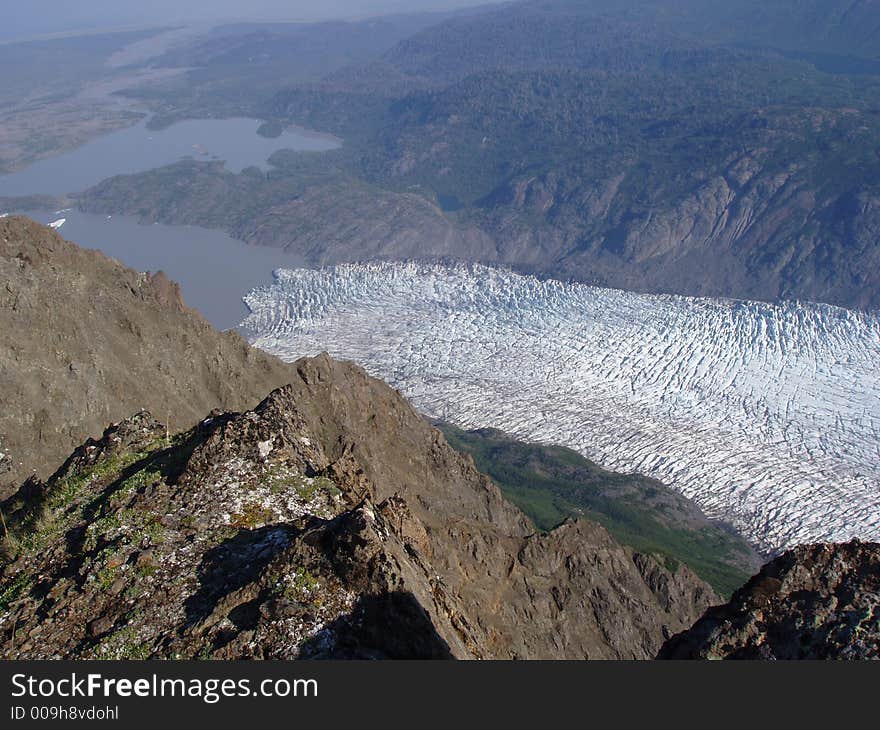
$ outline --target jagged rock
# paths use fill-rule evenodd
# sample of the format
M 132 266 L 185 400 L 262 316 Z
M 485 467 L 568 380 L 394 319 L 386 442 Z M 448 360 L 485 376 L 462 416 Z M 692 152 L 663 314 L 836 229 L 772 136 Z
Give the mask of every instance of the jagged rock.
M 176 430 L 189 427 L 213 408 L 240 410 L 253 407 L 268 391 L 291 380 L 292 368 L 250 346 L 236 332 L 217 332 L 196 312 L 184 307 L 178 286 L 161 272 L 151 275 L 133 271 L 97 251 L 85 250 L 65 241 L 56 232 L 21 216 L 0 218 L 0 325 L 0 380 L 3 384 L 4 405 L 0 418 L 0 498 L 34 472 L 44 480 L 85 438 L 99 435 L 108 423 L 123 419 L 145 407 Z
M 649 658 L 667 635 L 688 626 L 717 597 L 683 566 L 672 572 L 649 556 L 641 556 L 615 542 L 602 528 L 581 520 L 540 536 L 522 514 L 395 391 L 354 365 L 321 356 L 286 365 L 250 348 L 237 335 L 217 333 L 194 313 L 180 310 L 176 288 L 67 243 L 43 227 L 15 217 L 0 220 L 0 272 L 11 285 L 0 296 L 0 374 L 9 386 L 0 420 L 0 444 L 16 458 L 15 479 L 39 470 L 0 505 L 9 530 L 0 575 L 0 656 L 23 658 L 78 657 L 268 657 Z M 217 408 L 249 408 L 252 399 L 278 385 L 255 409 L 237 413 Z M 51 477 L 48 473 L 77 442 L 83 443 Z M 115 420 L 100 439 L 85 439 L 91 431 Z M 166 428 L 142 407 L 160 417 L 171 414 L 175 428 Z
M 711 608 L 693 627 L 669 639 L 658 654 L 660 659 L 880 659 L 880 544 L 855 541 L 844 544 L 819 544 L 799 547 L 788 551 L 769 563 L 724 605 Z
M 1 506 L 10 524 L 9 559 L 0 576 L 0 653 L 6 657 L 211 657 L 484 658 L 581 657 L 649 658 L 666 635 L 687 625 L 716 598 L 711 589 L 682 566 L 673 574 L 653 559 L 620 546 L 601 527 L 585 521 L 569 522 L 547 535 L 534 535 L 526 519 L 398 395 L 357 368 L 322 356 L 297 363 L 298 380 L 275 391 L 253 411 L 212 415 L 194 428 L 168 439 L 164 427 L 144 411 L 107 429 L 102 438 L 82 445 L 45 484 L 32 479 Z M 41 641 L 23 644 L 17 638 L 42 626 Z

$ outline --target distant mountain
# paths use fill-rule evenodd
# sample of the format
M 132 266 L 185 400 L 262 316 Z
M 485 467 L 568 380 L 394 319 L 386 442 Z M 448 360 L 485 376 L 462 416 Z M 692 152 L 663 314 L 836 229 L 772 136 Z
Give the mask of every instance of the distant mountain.
M 503 262 L 525 270 L 644 291 L 758 298 L 800 298 L 858 307 L 880 307 L 880 282 L 876 278 L 880 224 L 880 59 L 880 11 L 875 4 L 834 2 L 761 4 L 744 2 L 523 3 L 474 17 L 452 19 L 403 41 L 372 66 L 333 74 L 322 89 L 299 88 L 278 96 L 269 112 L 338 132 L 357 143 L 352 166 L 366 180 L 400 192 L 415 191 L 437 202 L 450 219 L 486 234 L 480 246 L 462 245 L 454 253 L 462 259 Z M 431 252 L 431 242 L 413 240 L 406 253 Z M 365 90 L 392 95 L 382 107 Z M 373 135 L 363 142 L 365 124 L 373 124 Z
M 286 85 L 314 81 L 347 66 L 368 63 L 411 35 L 453 16 L 454 12 L 412 12 L 350 21 L 336 20 L 317 22 L 244 22 L 223 24 L 174 46 L 150 62 L 150 66 L 159 69 L 186 69 L 177 79 L 127 89 L 124 95 L 150 105 L 155 113 L 150 126 L 161 127 L 182 118 L 226 117 L 236 115 L 251 116 L 257 106 Z
M 828 58 L 836 56 L 880 62 L 880 10 L 875 3 L 849 0 L 785 0 L 769 3 L 752 0 L 531 0 L 509 4 L 488 14 L 450 19 L 405 39 L 381 59 L 405 77 L 446 82 L 482 71 L 497 69 L 520 70 L 547 67 L 641 67 L 675 60 L 664 56 L 671 51 L 727 45 L 774 49 Z
M 420 28 L 392 21 L 369 43 L 362 25 L 347 27 L 358 56 L 346 64 L 333 53 L 333 70 L 320 79 L 286 70 L 296 47 L 310 59 L 309 37 L 269 31 L 213 39 L 166 60 L 170 64 L 202 59 L 184 83 L 137 93 L 166 120 L 192 115 L 246 113 L 263 117 L 268 131 L 293 123 L 336 133 L 346 140 L 343 149 L 318 156 L 276 154 L 271 173 L 227 174 L 221 166 L 190 163 L 108 180 L 78 198 L 87 211 L 135 214 L 143 220 L 220 226 L 245 242 L 289 248 L 313 265 L 364 260 L 444 257 L 512 266 L 521 271 L 646 292 L 762 299 L 806 299 L 856 308 L 880 307 L 880 46 L 878 5 L 830 0 L 802 3 L 599 0 L 592 2 L 534 1 L 464 13 Z M 242 63 L 265 40 L 268 51 L 261 63 Z M 290 88 L 278 91 L 285 73 Z
M 659 654 L 659 659 L 759 659 L 768 660 L 821 659 L 880 659 L 880 544 L 854 541 L 847 544 L 819 544 L 799 547 L 783 554 L 767 565 L 724 605 L 711 608 L 692 628 L 673 637 L 665 643 Z

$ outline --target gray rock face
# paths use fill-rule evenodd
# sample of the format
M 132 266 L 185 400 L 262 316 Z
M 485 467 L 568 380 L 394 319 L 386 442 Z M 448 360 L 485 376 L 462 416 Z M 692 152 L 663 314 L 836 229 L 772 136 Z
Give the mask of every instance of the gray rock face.
M 297 380 L 274 392 L 253 411 L 238 414 L 215 412 L 195 428 L 168 439 L 164 426 L 144 412 L 107 430 L 100 440 L 84 443 L 46 484 L 31 478 L 2 507 L 11 533 L 0 578 L 0 655 L 7 657 L 169 658 L 173 657 L 276 658 L 650 658 L 668 634 L 682 628 L 718 598 L 684 566 L 671 573 L 655 559 L 620 546 L 601 527 L 585 521 L 570 522 L 546 535 L 533 535 L 525 518 L 396 393 L 355 367 L 322 357 L 297 363 Z
M 667 197 L 659 180 L 644 195 L 658 200 L 653 206 L 640 205 L 627 197 L 616 174 L 600 180 L 583 180 L 576 171 L 562 169 L 516 183 L 509 198 L 490 211 L 481 224 L 499 247 L 475 258 L 500 261 L 525 270 L 638 291 L 765 300 L 803 299 L 856 308 L 874 309 L 880 304 L 876 267 L 880 251 L 874 243 L 878 234 L 880 198 L 871 188 L 840 195 L 814 185 L 809 168 L 794 162 L 782 172 L 757 152 L 724 161 L 718 168 L 696 171 L 694 188 L 686 193 Z
M 24 217 L 0 218 L 0 360 L 0 375 L 4 406 L 0 412 L 0 495 L 4 496 L 3 485 L 16 484 L 33 472 L 45 479 L 76 446 L 91 436 L 98 436 L 107 425 L 145 407 L 170 423 L 174 430 L 189 427 L 214 407 L 241 409 L 253 407 L 269 390 L 291 380 L 291 369 L 274 358 L 248 346 L 235 332 L 218 333 L 197 313 L 184 307 L 178 286 L 163 275 L 142 275 L 97 252 L 83 249 L 63 240 L 57 233 Z
M 662 659 L 880 659 L 880 544 L 855 541 L 845 544 L 821 544 L 799 547 L 785 553 L 768 564 L 724 605 L 711 608 L 692 628 L 673 637 L 664 644 L 657 657 Z

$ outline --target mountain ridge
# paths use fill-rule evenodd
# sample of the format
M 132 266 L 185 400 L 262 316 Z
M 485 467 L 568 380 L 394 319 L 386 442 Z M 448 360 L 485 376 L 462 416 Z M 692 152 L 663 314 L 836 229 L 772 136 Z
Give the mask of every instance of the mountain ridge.
M 503 500 L 493 484 L 447 446 L 439 435 L 393 392 L 354 367 L 322 357 L 297 363 L 299 379 L 269 395 L 254 411 L 238 414 L 214 413 L 194 429 L 169 439 L 165 428 L 144 411 L 108 429 L 100 440 L 86 442 L 45 485 L 32 479 L 2 505 L 13 538 L 5 543 L 9 558 L 0 577 L 1 623 L 28 640 L 5 639 L 1 651 L 6 657 L 179 658 L 195 657 L 500 658 L 649 658 L 666 635 L 686 626 L 717 597 L 683 565 L 671 572 L 656 559 L 618 546 L 600 526 L 582 520 L 568 522 L 545 536 L 534 535 L 522 514 Z M 378 431 L 355 442 L 349 407 L 369 394 Z M 394 440 L 407 442 L 392 449 L 376 447 Z
M 810 659 L 880 659 L 880 544 L 855 540 L 848 543 L 833 545 L 823 544 L 805 545 L 786 552 L 769 563 L 731 598 L 729 603 L 709 609 L 695 625 L 665 642 L 658 655 L 658 659 L 716 659 L 787 660 Z
M 48 478 L 30 477 L 1 504 L 8 531 L 0 577 L 0 619 L 3 656 L 123 658 L 217 656 L 649 658 L 666 637 L 692 623 L 718 596 L 683 564 L 668 568 L 660 559 L 619 545 L 600 525 L 574 520 L 545 535 L 537 535 L 526 517 L 399 394 L 353 365 L 321 356 L 287 365 L 249 348 L 237 335 L 218 333 L 182 305 L 179 290 L 162 276 L 146 277 L 96 253 L 81 250 L 34 222 L 15 217 L 1 220 L 2 264 L 15 297 L 4 305 L 0 315 L 14 319 L 49 309 L 56 316 L 14 330 L 16 338 L 0 349 L 13 376 L 42 370 L 41 390 L 64 393 L 74 406 L 84 390 L 93 399 L 102 393 L 82 386 L 96 370 L 114 387 L 115 408 L 142 401 L 119 389 L 149 386 L 167 398 L 218 399 L 218 391 L 201 389 L 191 373 L 213 372 L 229 341 L 245 351 L 227 362 L 241 388 L 240 401 L 275 378 L 284 381 L 253 409 L 234 412 L 210 404 L 191 428 L 167 427 L 143 410 L 109 427 L 100 438 L 87 440 Z M 62 333 L 85 326 L 74 344 L 88 343 L 90 357 L 70 380 Z M 45 342 L 56 343 L 64 368 L 45 365 Z M 59 437 L 52 448 L 34 449 L 32 461 L 46 463 L 64 443 Z M 88 419 L 61 413 L 71 431 Z M 409 628 L 403 634 L 386 630 L 392 619 Z M 50 414 L 41 426 L 48 435 L 58 428 Z M 165 369 L 179 376 L 169 381 L 150 374 Z M 188 422 L 182 407 L 174 412 L 177 424 Z M 164 354 L 158 363 L 146 342 Z M 124 358 L 142 352 L 142 361 Z
M 611 658 L 646 659 L 663 653 L 664 640 L 680 642 L 725 610 L 712 590 L 686 567 L 619 545 L 603 527 L 584 519 L 568 519 L 548 533 L 537 534 L 523 513 L 506 501 L 496 485 L 450 445 L 400 394 L 356 366 L 319 355 L 280 368 L 287 380 L 249 411 L 212 409 L 190 428 L 172 429 L 142 410 L 108 427 L 100 438 L 87 440 L 45 481 L 31 475 L 1 505 L 4 521 L 0 583 L 0 655 L 9 658 L 145 659 L 150 658 Z M 112 331 L 119 313 L 130 313 L 131 298 L 150 311 L 162 311 L 165 328 L 201 332 L 202 344 L 223 342 L 221 334 L 194 325 L 203 321 L 183 306 L 179 289 L 164 277 L 139 275 L 93 252 L 85 252 L 32 222 L 15 217 L 1 222 L 12 295 L 43 279 L 51 296 L 66 278 L 98 290 L 101 319 L 84 320 Z M 823 620 L 838 633 L 849 625 L 834 601 L 836 574 L 858 610 L 877 602 L 871 576 L 847 558 L 848 546 L 816 547 L 845 573 L 823 571 L 813 586 L 816 604 L 796 604 L 799 615 Z M 833 643 L 834 656 L 871 656 L 870 613 L 867 631 L 854 643 Z M 784 614 L 812 566 L 800 552 L 794 562 L 794 591 L 780 592 Z M 18 363 L 28 335 L 53 343 L 52 322 L 18 333 Z M 129 325 L 104 355 L 109 368 L 114 350 L 149 333 Z M 733 597 L 752 594 L 787 556 L 770 565 Z M 246 383 L 275 360 L 256 356 L 255 367 L 237 370 Z M 757 627 L 758 607 L 747 604 L 743 621 Z M 13 313 L 33 303 L 23 296 L 5 303 Z M 98 352 L 109 346 L 95 335 L 89 340 Z M 798 640 L 782 621 L 782 641 Z M 31 248 L 8 244 L 16 237 L 31 240 Z M 64 301 L 76 321 L 76 297 Z M 175 337 L 166 330 L 165 349 Z
M 81 249 L 48 228 L 21 216 L 0 218 L 0 275 L 5 283 L 0 293 L 0 379 L 4 384 L 4 408 L 0 418 L 0 447 L 6 472 L 1 478 L 15 485 L 33 472 L 45 479 L 78 442 L 100 433 L 107 425 L 145 407 L 174 418 L 173 428 L 191 425 L 214 407 L 242 408 L 254 405 L 270 389 L 288 380 L 290 369 L 269 355 L 253 349 L 235 332 L 218 333 L 199 315 L 184 306 L 178 287 L 160 272 L 150 275 L 133 271 L 98 252 Z

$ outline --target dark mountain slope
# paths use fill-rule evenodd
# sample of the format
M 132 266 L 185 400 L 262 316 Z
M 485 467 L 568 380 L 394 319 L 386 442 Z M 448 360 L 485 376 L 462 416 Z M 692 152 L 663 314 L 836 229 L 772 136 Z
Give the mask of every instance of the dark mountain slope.
M 280 155 L 272 175 L 246 172 L 236 176 L 214 167 L 189 163 L 105 181 L 78 198 L 80 206 L 90 212 L 135 214 L 143 220 L 220 226 L 247 242 L 288 248 L 315 265 L 356 260 L 449 257 L 511 266 L 522 271 L 639 291 L 760 299 L 798 298 L 860 308 L 880 307 L 880 187 L 880 120 L 868 95 L 835 80 L 783 103 L 776 86 L 798 95 L 783 77 L 737 102 L 733 90 L 753 69 L 741 68 L 724 78 L 606 77 L 569 73 L 514 75 L 482 74 L 439 92 L 412 94 L 381 116 L 372 138 L 347 138 L 352 147 L 336 156 L 295 160 Z M 318 127 L 329 118 L 370 119 L 360 97 L 307 93 L 287 97 L 278 110 L 296 121 Z
M 676 54 L 722 46 L 774 49 L 814 57 L 880 60 L 880 10 L 875 3 L 846 0 L 814 0 L 806 3 L 795 0 L 767 3 L 756 0 L 535 0 L 511 3 L 491 11 L 451 18 L 414 33 L 386 52 L 380 60 L 364 67 L 334 71 L 326 80 L 336 89 L 362 90 L 394 90 L 398 93 L 417 87 L 443 86 L 466 76 L 491 70 L 528 71 L 565 67 L 628 70 L 674 65 Z
M 724 605 L 711 608 L 692 628 L 673 637 L 663 645 L 658 659 L 880 659 L 880 544 L 854 541 L 847 544 L 823 544 L 804 546 L 788 551 L 769 563 Z
M 346 21 L 331 21 L 312 23 L 239 23 L 221 26 L 174 47 L 149 63 L 152 67 L 184 69 L 179 76 L 126 90 L 125 95 L 150 105 L 156 114 L 149 124 L 156 129 L 182 118 L 227 117 L 231 115 L 253 116 L 266 97 L 291 84 L 313 81 L 348 65 L 368 63 L 410 35 L 450 17 L 450 13 L 414 13 Z
M 315 265 L 352 260 L 448 257 L 507 265 L 526 272 L 640 291 L 761 299 L 800 298 L 859 308 L 880 307 L 880 60 L 877 4 L 821 0 L 809 4 L 632 0 L 625 2 L 528 2 L 452 18 L 406 38 L 377 60 L 345 66 L 320 81 L 298 84 L 265 99 L 258 111 L 276 128 L 292 122 L 342 135 L 345 147 L 326 155 L 276 155 L 271 173 L 226 174 L 219 166 L 185 164 L 106 181 L 78 198 L 88 211 L 138 214 L 143 220 L 218 225 L 246 242 L 290 248 Z
M 569 518 L 584 517 L 597 522 L 607 529 L 616 540 L 637 550 L 663 556 L 669 566 L 683 561 L 721 595 L 727 596 L 740 587 L 762 562 L 748 543 L 727 526 L 709 520 L 694 503 L 657 481 L 638 474 L 618 474 L 603 469 L 576 452 L 563 447 L 522 442 L 493 429 L 464 431 L 450 424 L 438 423 L 439 427 L 455 450 L 471 455 L 478 469 L 492 477 L 506 498 L 522 509 L 540 530 L 550 530 Z

